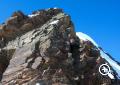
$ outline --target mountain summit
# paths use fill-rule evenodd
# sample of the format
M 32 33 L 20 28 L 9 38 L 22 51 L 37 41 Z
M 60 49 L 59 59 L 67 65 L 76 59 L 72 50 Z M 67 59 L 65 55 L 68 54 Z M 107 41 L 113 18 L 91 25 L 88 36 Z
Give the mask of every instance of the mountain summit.
M 96 44 L 92 38 L 81 32 L 77 32 L 77 34 L 74 30 L 74 26 L 71 20 L 69 15 L 65 14 L 62 10 L 62 9 L 55 8 L 51 8 L 49 9 L 36 11 L 29 15 L 24 15 L 21 11 L 17 11 L 13 13 L 13 14 L 4 24 L 0 25 L 0 76 L 1 84 L 4 85 L 120 85 L 120 79 L 119 81 L 120 73 L 120 67 L 118 63 L 107 53 L 103 51 L 101 47 Z

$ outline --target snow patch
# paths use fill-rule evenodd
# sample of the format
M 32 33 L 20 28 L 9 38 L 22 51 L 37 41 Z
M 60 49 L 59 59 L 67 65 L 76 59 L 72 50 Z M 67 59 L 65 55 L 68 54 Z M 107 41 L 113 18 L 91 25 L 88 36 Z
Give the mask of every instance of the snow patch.
M 53 21 L 49 24 L 53 25 L 51 24 L 56 24 L 60 21 L 58 20 L 54 20 L 56 21 Z
M 90 37 L 87 35 L 81 32 L 77 32 L 76 35 L 82 40 L 87 41 L 91 41 L 94 45 L 98 47 L 97 43 Z
M 40 83 L 36 83 L 36 85 L 42 85 Z
M 32 14 L 27 16 L 31 18 L 32 17 L 36 17 L 34 16 L 40 15 L 38 13 L 36 14 Z
M 54 7 L 54 9 L 59 9 L 56 7 Z

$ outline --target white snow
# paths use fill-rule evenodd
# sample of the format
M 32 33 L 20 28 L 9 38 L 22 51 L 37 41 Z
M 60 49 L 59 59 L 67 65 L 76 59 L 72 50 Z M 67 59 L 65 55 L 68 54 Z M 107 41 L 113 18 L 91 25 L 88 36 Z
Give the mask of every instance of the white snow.
M 120 77 L 120 66 L 113 60 L 106 54 L 102 51 L 100 49 L 101 57 L 102 57 L 108 61 L 109 63 L 118 74 Z
M 60 21 L 58 20 L 54 20 L 56 21 L 53 21 L 49 24 L 53 25 L 51 24 L 56 24 Z
M 37 12 L 36 14 L 33 14 L 27 16 L 29 17 L 33 17 L 39 15 Z
M 109 62 L 109 63 L 112 67 L 118 74 L 119 78 L 120 76 L 120 65 L 119 65 L 113 60 L 103 51 L 100 49 L 99 48 L 101 56 L 102 57 L 107 61 Z M 77 32 L 76 35 L 81 39 L 85 41 L 89 40 L 90 41 L 96 46 L 98 47 L 97 43 L 90 37 L 87 35 L 81 32 Z M 114 76 L 112 74 L 108 74 L 108 76 L 112 79 L 114 79 Z
M 54 7 L 54 9 L 59 9 L 56 7 Z
M 76 35 L 81 39 L 85 41 L 89 41 L 88 40 L 92 42 L 94 45 L 98 47 L 97 43 L 90 37 L 87 35 L 81 32 L 77 32 Z
M 42 85 L 40 83 L 36 83 L 36 85 Z

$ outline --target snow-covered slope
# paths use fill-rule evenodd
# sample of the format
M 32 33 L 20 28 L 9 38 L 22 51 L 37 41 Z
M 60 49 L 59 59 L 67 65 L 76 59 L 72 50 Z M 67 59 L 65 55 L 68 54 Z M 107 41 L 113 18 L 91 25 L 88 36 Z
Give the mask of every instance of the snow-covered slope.
M 98 47 L 97 43 L 90 37 L 87 35 L 81 32 L 77 32 L 76 35 L 82 40 L 87 41 L 87 40 L 91 41 L 94 45 Z
M 82 40 L 86 41 L 90 41 L 97 47 L 99 47 L 98 48 L 100 51 L 101 57 L 104 58 L 108 63 L 109 61 L 109 63 L 114 70 L 115 70 L 119 77 L 120 77 L 120 65 L 118 65 L 116 61 L 115 62 L 112 58 L 111 59 L 109 55 L 107 55 L 107 53 L 101 49 L 100 49 L 98 44 L 97 46 L 97 44 L 92 38 L 85 34 L 81 32 L 77 32 L 76 35 Z

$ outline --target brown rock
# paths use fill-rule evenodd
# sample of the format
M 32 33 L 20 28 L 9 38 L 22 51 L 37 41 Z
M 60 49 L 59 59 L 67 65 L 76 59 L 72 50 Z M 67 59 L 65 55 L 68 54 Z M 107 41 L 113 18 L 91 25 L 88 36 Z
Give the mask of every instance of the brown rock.
M 80 40 L 76 35 L 73 24 L 69 16 L 63 13 L 64 12 L 60 9 L 55 9 L 51 8 L 46 10 L 37 11 L 32 14 L 36 15 L 31 17 L 26 16 L 21 12 L 19 11 L 14 13 L 10 19 L 4 25 L 0 26 L 0 32 L 1 30 L 0 37 L 0 78 L 3 85 L 34 85 L 38 83 L 38 84 L 43 85 L 100 85 L 104 84 L 111 85 L 118 85 L 117 83 L 106 76 L 102 76 L 98 71 L 99 66 L 104 63 L 106 62 L 106 60 L 102 58 L 101 59 L 100 50 L 90 41 L 88 41 Z

